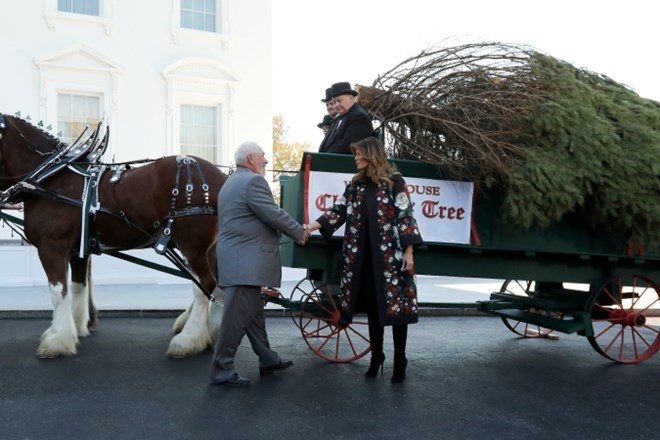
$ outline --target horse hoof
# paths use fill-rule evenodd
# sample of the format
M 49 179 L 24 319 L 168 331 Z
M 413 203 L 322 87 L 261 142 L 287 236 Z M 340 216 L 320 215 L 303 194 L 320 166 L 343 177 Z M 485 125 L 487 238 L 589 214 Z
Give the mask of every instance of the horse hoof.
M 56 357 L 52 355 L 37 354 L 36 357 L 39 359 L 53 359 Z

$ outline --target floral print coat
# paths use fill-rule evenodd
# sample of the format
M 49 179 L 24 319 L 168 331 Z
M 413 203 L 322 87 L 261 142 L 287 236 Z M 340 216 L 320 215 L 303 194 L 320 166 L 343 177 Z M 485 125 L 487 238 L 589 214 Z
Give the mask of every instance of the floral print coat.
M 418 308 L 416 282 L 414 272 L 401 270 L 405 248 L 409 245 L 417 245 L 423 242 L 415 219 L 410 199 L 405 189 L 405 180 L 399 174 L 391 176 L 393 183 L 392 188 L 384 184 L 378 185 L 369 180 L 356 185 L 348 184 L 343 195 L 339 198 L 333 207 L 317 219 L 321 227 L 320 231 L 324 237 L 330 237 L 342 224 L 346 224 L 342 249 L 340 288 L 342 295 L 342 318 L 348 322 L 352 321 L 356 305 L 358 292 L 362 276 L 372 277 L 381 325 L 397 325 L 418 322 Z M 367 243 L 369 247 L 371 267 L 364 267 L 363 260 Z

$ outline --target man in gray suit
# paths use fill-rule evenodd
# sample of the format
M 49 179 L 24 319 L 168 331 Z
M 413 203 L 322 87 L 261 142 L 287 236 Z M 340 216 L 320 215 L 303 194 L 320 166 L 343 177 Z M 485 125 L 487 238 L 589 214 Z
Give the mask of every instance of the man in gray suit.
M 236 169 L 220 190 L 218 199 L 219 235 L 217 247 L 218 284 L 224 291 L 224 310 L 212 364 L 211 383 L 240 387 L 248 386 L 251 382 L 237 373 L 234 367 L 234 357 L 243 337 L 246 333 L 253 349 L 259 358 L 260 373 L 264 375 L 292 367 L 293 361 L 283 361 L 275 351 L 271 350 L 265 326 L 264 305 L 260 292 L 262 286 L 280 287 L 281 283 L 281 265 L 278 230 L 303 245 L 309 235 L 303 226 L 277 205 L 265 178 L 265 167 L 268 162 L 261 147 L 252 141 L 240 145 L 235 154 Z

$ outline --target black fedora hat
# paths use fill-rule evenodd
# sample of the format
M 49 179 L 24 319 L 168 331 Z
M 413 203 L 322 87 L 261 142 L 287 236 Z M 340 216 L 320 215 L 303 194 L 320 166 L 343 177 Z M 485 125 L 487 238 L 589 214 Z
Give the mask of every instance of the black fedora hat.
M 323 102 L 327 102 L 332 98 L 331 93 L 332 89 L 331 88 L 327 88 L 325 91 L 325 98 L 320 100 Z
M 340 82 L 332 85 L 330 94 L 332 98 L 333 97 L 349 94 L 353 96 L 357 96 L 357 92 L 351 88 L 350 82 Z
M 329 115 L 325 115 L 321 123 L 317 124 L 317 127 L 322 128 L 325 126 L 331 126 L 333 122 L 333 118 Z

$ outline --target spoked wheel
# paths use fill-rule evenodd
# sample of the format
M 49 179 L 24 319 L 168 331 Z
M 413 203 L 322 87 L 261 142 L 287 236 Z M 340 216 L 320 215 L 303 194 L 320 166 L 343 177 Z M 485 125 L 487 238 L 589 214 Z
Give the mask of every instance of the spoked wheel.
M 588 312 L 590 313 L 593 336 L 588 337 L 589 342 L 596 351 L 605 357 L 620 363 L 637 363 L 652 357 L 660 348 L 660 286 L 648 277 L 633 275 L 631 276 L 616 276 L 605 282 L 593 292 L 587 304 Z
M 329 284 L 315 289 L 310 293 L 305 295 L 302 301 L 299 319 L 302 336 L 309 347 L 316 355 L 328 361 L 340 363 L 352 362 L 366 355 L 370 350 L 370 342 L 368 338 L 368 323 L 355 318 L 351 324 L 344 326 L 340 325 L 340 311 L 338 285 Z
M 505 317 L 501 317 L 504 324 L 508 329 L 517 334 L 526 338 L 550 338 L 553 330 L 533 324 L 522 322 Z M 501 287 L 500 292 L 521 296 L 533 296 L 535 293 L 535 281 L 506 280 Z M 542 310 L 534 310 L 530 309 L 529 311 L 541 314 L 549 314 L 549 312 Z M 552 316 L 560 316 L 558 313 Z
M 296 284 L 293 289 L 289 297 L 289 301 L 301 301 L 306 295 L 310 295 L 312 293 L 316 290 L 316 283 L 312 280 L 308 278 L 304 278 Z M 300 320 L 301 310 L 292 308 L 288 310 L 290 316 L 297 327 L 300 328 Z

